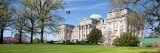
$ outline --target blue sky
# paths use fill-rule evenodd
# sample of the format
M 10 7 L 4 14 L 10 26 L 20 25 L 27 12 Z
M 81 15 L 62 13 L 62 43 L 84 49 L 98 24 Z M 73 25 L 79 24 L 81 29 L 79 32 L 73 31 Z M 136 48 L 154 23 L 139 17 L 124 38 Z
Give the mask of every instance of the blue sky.
M 66 4 L 65 6 L 64 4 L 64 9 L 63 10 L 59 10 L 55 12 L 65 18 L 66 22 L 65 20 L 65 23 L 73 25 L 78 25 L 80 21 L 81 20 L 87 18 L 92 14 L 99 14 L 104 18 L 108 17 L 107 16 L 107 14 L 112 8 L 112 6 L 110 4 L 110 0 L 65 0 Z M 66 17 L 65 14 L 66 11 L 70 11 L 70 14 L 66 14 Z
M 87 18 L 92 14 L 99 14 L 104 18 L 108 17 L 107 16 L 108 10 L 109 12 L 112 8 L 112 6 L 110 4 L 110 0 L 64 0 L 66 4 L 64 5 L 64 9 L 62 10 L 57 10 L 56 13 L 57 14 L 63 17 L 65 17 L 66 21 L 67 24 L 78 25 L 80 21 L 81 20 L 85 18 Z M 56 40 L 56 36 L 52 36 L 53 34 L 50 34 L 51 36 L 47 36 L 48 39 L 51 40 Z M 9 31 L 5 31 L 4 35 L 10 37 L 12 33 Z M 72 12 L 71 13 L 66 15 L 66 18 L 65 15 L 65 10 Z M 16 6 L 17 6 L 17 4 L 13 4 Z
M 109 2 L 111 1 L 109 0 L 64 0 L 66 1 L 66 5 L 64 5 L 64 9 L 62 10 L 57 11 L 58 14 L 64 17 L 65 17 L 67 25 L 68 24 L 77 25 L 80 21 L 81 20 L 85 18 L 87 18 L 92 14 L 99 14 L 104 18 L 106 18 L 108 11 L 110 11 L 111 10 L 111 6 Z M 71 13 L 70 14 L 66 14 L 66 18 L 65 15 L 65 11 L 70 11 Z

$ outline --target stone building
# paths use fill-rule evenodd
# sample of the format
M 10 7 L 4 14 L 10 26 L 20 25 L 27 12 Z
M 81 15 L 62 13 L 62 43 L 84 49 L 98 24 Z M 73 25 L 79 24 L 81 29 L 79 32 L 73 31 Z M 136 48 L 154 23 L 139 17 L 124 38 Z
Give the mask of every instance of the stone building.
M 107 18 L 103 19 L 102 18 L 100 15 L 96 14 L 92 14 L 90 17 L 80 21 L 80 22 L 77 26 L 69 25 L 67 26 L 73 26 L 71 27 L 66 27 L 62 28 L 59 32 L 59 34 L 62 34 L 57 36 L 59 36 L 58 40 L 63 40 L 78 41 L 84 41 L 82 40 L 86 41 L 88 39 L 86 38 L 87 36 L 85 35 L 89 34 L 90 31 L 94 28 L 100 29 L 102 31 L 103 39 L 104 40 L 103 43 L 106 44 L 112 44 L 114 39 L 117 37 L 119 37 L 121 33 L 125 32 L 129 32 L 133 34 L 140 36 L 138 37 L 143 37 L 143 21 L 141 22 L 137 22 L 142 24 L 140 25 L 142 26 L 138 26 L 142 29 L 139 29 L 138 27 L 131 24 L 128 23 L 130 23 L 129 19 L 131 18 L 126 15 L 130 15 L 133 11 L 129 10 L 131 9 L 125 8 L 117 8 L 112 10 L 107 14 Z M 68 31 L 63 29 L 65 28 L 69 28 Z M 65 37 L 66 35 L 66 38 L 63 38 Z M 70 34 L 65 34 L 68 33 Z M 59 37 L 62 36 L 63 36 L 63 37 Z
M 71 39 L 71 36 L 70 36 L 72 32 L 72 29 L 75 27 L 72 25 L 67 24 L 63 24 L 59 26 L 60 30 L 59 29 L 57 36 L 58 34 L 58 40 L 61 41 L 66 41 Z
M 99 21 L 93 18 L 88 18 L 83 20 L 82 21 L 81 19 L 80 24 L 73 28 L 71 36 L 71 41 L 76 41 L 74 40 L 78 41 L 82 41 L 85 40 L 83 41 L 87 40 L 86 35 L 87 37 L 87 33 L 88 35 L 90 31 L 94 28 L 96 28 L 96 26 L 97 22 Z

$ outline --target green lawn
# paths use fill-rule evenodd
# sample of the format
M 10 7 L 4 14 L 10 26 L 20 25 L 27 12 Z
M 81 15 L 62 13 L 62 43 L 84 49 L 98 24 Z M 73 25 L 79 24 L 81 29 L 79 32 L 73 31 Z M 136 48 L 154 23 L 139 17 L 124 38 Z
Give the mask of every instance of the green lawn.
M 147 48 L 131 47 L 109 47 L 98 45 L 54 45 L 48 44 L 50 45 L 44 44 L 4 44 L 0 45 L 0 53 L 146 53 L 145 51 L 151 52 L 159 50 L 156 48 Z

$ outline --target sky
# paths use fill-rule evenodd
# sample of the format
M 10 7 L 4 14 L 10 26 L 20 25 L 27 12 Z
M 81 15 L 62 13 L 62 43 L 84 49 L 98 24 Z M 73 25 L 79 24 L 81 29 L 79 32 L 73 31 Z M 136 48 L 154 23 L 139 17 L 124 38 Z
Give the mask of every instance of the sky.
M 109 10 L 110 12 L 111 9 L 110 0 L 64 0 L 66 1 L 66 5 L 64 5 L 64 9 L 62 10 L 57 11 L 57 13 L 65 18 L 66 22 L 65 23 L 73 25 L 78 25 L 80 21 L 81 20 L 85 18 L 87 18 L 92 14 L 99 14 L 104 18 L 106 18 L 106 16 Z M 66 14 L 66 17 L 65 15 L 65 11 L 70 11 L 70 14 Z
M 64 0 L 65 3 L 64 8 L 65 9 L 57 10 L 55 13 L 65 18 L 66 21 L 63 23 L 74 25 L 78 25 L 80 21 L 81 20 L 87 18 L 92 14 L 98 14 L 102 16 L 102 18 L 106 18 L 107 17 L 107 13 L 112 9 L 112 7 L 110 3 L 110 0 Z M 55 36 L 52 34 L 43 34 L 46 35 L 50 35 L 48 36 L 44 36 L 45 38 L 46 39 L 51 40 L 55 40 L 57 39 L 56 36 Z M 4 34 L 5 37 L 10 37 L 14 35 L 10 32 L 12 31 L 6 30 Z M 17 3 L 14 3 L 16 4 L 12 4 L 18 8 Z M 67 14 L 66 13 L 66 11 L 70 11 L 70 14 Z M 65 17 L 65 13 L 66 15 Z

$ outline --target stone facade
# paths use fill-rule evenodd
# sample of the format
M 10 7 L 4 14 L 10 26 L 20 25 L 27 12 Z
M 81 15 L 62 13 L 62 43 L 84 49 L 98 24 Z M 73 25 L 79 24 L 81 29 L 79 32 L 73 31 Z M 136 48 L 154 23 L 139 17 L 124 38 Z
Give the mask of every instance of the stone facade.
M 90 18 L 82 20 L 81 20 L 79 25 L 78 25 L 74 28 L 73 29 L 71 37 L 71 40 L 73 41 L 77 40 L 76 41 L 88 40 L 86 38 L 87 33 L 88 35 L 90 31 L 94 28 L 96 28 L 96 25 L 98 21 L 94 19 Z
M 70 36 L 72 32 L 72 29 L 75 27 L 72 25 L 67 24 L 63 24 L 59 26 L 60 30 L 59 29 L 57 36 L 58 34 L 58 40 L 61 41 L 66 41 L 71 39 L 71 36 Z
M 103 43 L 106 44 L 112 44 L 114 39 L 120 35 L 121 33 L 125 32 L 129 32 L 133 34 L 138 35 L 140 37 L 144 36 L 143 35 L 143 29 L 141 29 L 137 30 L 134 26 L 128 24 L 128 17 L 124 15 L 130 15 L 128 14 L 132 11 L 127 8 L 122 8 L 124 9 L 114 9 L 110 12 L 107 14 L 107 18 L 105 19 L 101 19 L 101 16 L 97 14 L 94 14 L 92 15 L 88 18 L 80 21 L 80 23 L 76 26 L 75 27 L 72 25 L 67 25 L 67 24 L 64 26 L 73 26 L 71 27 L 65 27 L 61 28 L 61 29 L 58 34 L 59 34 L 58 37 L 59 37 L 58 40 L 63 40 L 78 41 L 84 41 L 82 40 L 86 41 L 88 39 L 86 38 L 87 36 L 85 35 L 89 34 L 90 31 L 94 28 L 100 29 L 102 31 L 103 39 Z M 69 30 L 64 30 L 65 28 Z M 67 38 L 64 38 L 65 37 Z

